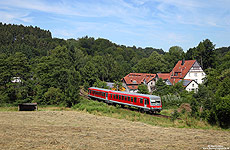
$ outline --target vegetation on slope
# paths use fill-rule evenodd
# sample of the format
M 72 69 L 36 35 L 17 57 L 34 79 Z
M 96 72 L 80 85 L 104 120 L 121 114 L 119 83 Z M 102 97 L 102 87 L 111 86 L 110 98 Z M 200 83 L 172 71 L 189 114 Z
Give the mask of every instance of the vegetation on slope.
M 164 101 L 164 107 L 177 107 L 183 102 L 190 103 L 193 111 L 193 117 L 202 118 L 212 124 L 216 124 L 225 128 L 229 128 L 230 102 L 230 47 L 224 47 L 216 49 L 213 43 L 207 39 L 199 43 L 197 47 L 191 48 L 185 53 L 182 48 L 178 46 L 174 46 L 169 49 L 169 52 L 165 52 L 161 49 L 157 49 L 149 47 L 147 48 L 128 47 L 123 45 L 118 45 L 106 39 L 87 37 L 65 40 L 52 37 L 50 32 L 37 27 L 17 25 L 5 24 L 0 23 L 0 104 L 9 104 L 14 105 L 24 102 L 36 102 L 43 105 L 58 105 L 71 107 L 80 103 L 79 96 L 79 86 L 84 86 L 86 89 L 94 84 L 98 84 L 101 81 L 118 81 L 127 74 L 131 72 L 143 72 L 148 73 L 169 72 L 178 60 L 184 59 L 196 59 L 201 64 L 207 75 L 206 82 L 200 86 L 198 93 L 188 93 L 178 84 L 169 88 L 160 81 L 157 84 L 157 89 L 154 94 L 160 95 L 163 97 L 177 97 L 179 101 Z M 198 111 L 201 107 L 203 111 Z

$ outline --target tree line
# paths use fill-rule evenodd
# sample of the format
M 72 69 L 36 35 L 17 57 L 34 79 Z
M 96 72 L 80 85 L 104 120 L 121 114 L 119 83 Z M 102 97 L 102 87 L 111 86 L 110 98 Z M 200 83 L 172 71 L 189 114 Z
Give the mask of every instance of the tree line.
M 97 84 L 101 81 L 119 81 L 127 74 L 133 72 L 147 73 L 170 72 L 178 60 L 187 59 L 196 59 L 207 74 L 206 82 L 200 86 L 198 93 L 190 94 L 191 99 L 197 106 L 202 106 L 204 110 L 202 114 L 212 122 L 219 123 L 230 113 L 229 91 L 230 87 L 229 83 L 230 71 L 230 47 L 215 48 L 215 45 L 208 39 L 202 40 L 196 47 L 188 49 L 186 53 L 180 46 L 173 46 L 166 52 L 163 50 L 150 47 L 143 48 L 132 46 L 133 47 L 115 44 L 108 40 L 100 38 L 96 39 L 87 36 L 76 39 L 65 39 L 53 38 L 50 31 L 41 29 L 37 27 L 18 25 L 6 24 L 0 23 L 0 104 L 10 104 L 14 105 L 24 102 L 35 102 L 46 105 L 61 105 L 70 107 L 78 103 L 79 91 L 79 87 L 82 86 L 86 89 L 91 86 Z M 162 95 L 166 95 L 170 93 L 175 94 L 183 95 L 183 88 L 176 88 L 169 90 L 164 84 L 159 82 L 155 94 Z M 14 82 L 15 78 L 19 78 L 21 82 Z M 230 123 L 228 122 L 222 126 Z

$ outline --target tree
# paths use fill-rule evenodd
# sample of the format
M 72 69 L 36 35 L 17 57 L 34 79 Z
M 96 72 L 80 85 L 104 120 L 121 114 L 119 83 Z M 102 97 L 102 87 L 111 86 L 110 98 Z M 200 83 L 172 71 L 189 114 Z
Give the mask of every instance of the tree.
M 97 79 L 95 83 L 92 85 L 95 87 L 107 89 L 109 89 L 109 86 L 108 88 L 107 83 L 98 79 Z
M 140 84 L 142 85 L 138 85 L 138 93 L 146 94 L 150 94 L 149 93 L 147 86 L 148 85 Z
M 167 65 L 168 65 L 163 57 L 163 55 L 161 55 L 154 51 L 148 58 L 144 58 L 139 61 L 138 64 L 137 63 L 134 67 L 134 70 L 136 70 L 136 72 L 145 73 L 152 73 L 163 72 L 167 70 Z
M 169 89 L 171 88 L 167 85 L 166 84 L 163 80 L 162 78 L 161 78 L 157 80 L 156 85 L 156 91 L 153 92 L 153 94 L 160 95 L 161 96 L 169 94 Z
M 174 47 L 170 47 L 169 52 L 164 55 L 165 59 L 168 63 L 169 65 L 168 64 L 168 69 L 171 70 L 179 60 L 182 60 L 185 56 L 184 52 L 182 48 L 178 46 L 172 46 Z
M 119 91 L 123 91 L 123 89 L 122 82 L 116 81 L 114 81 L 113 88 L 113 90 Z
M 215 65 L 215 54 L 214 49 L 215 51 L 215 45 L 208 39 L 207 39 L 203 41 L 198 44 L 198 46 L 192 49 L 189 49 L 189 50 L 186 55 L 186 58 L 191 59 L 196 59 L 202 67 L 204 69 L 211 68 L 209 67 L 214 67 Z

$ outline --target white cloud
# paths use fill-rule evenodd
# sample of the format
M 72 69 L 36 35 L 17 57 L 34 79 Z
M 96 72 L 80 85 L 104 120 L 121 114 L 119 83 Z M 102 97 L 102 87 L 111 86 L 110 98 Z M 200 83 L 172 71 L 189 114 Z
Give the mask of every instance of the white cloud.
M 0 11 L 0 19 L 2 22 L 9 23 L 18 23 L 22 22 L 27 23 L 31 23 L 33 22 L 33 18 L 28 16 L 30 14 L 21 12 L 9 11 Z

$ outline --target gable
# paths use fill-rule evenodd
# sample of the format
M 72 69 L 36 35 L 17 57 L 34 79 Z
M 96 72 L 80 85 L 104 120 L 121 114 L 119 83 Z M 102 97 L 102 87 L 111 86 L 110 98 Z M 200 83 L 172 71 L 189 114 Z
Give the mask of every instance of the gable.
M 178 79 L 182 78 L 180 79 L 184 78 L 194 64 L 195 64 L 196 60 L 185 60 L 183 64 L 183 61 L 178 61 L 178 62 L 170 73 L 170 77 L 173 78 L 178 78 Z

